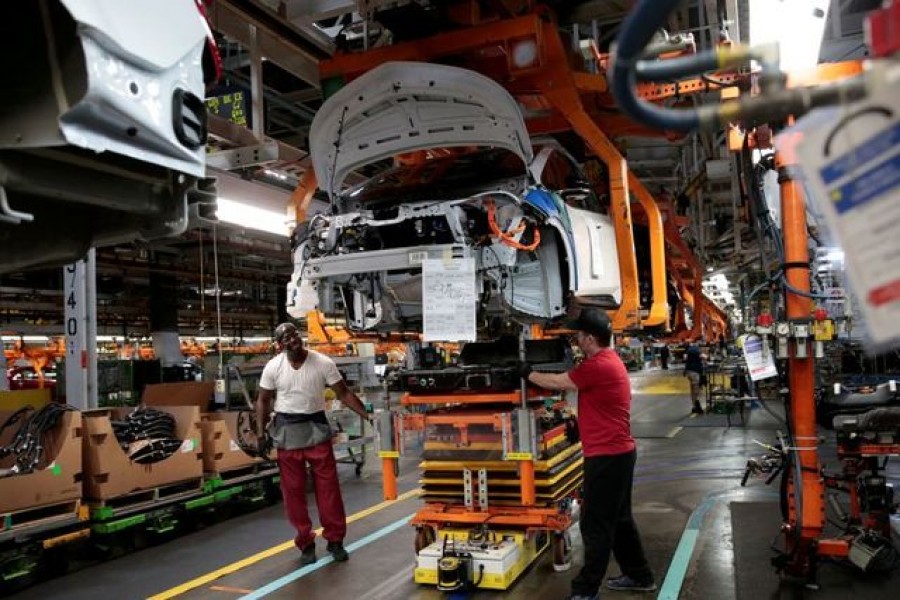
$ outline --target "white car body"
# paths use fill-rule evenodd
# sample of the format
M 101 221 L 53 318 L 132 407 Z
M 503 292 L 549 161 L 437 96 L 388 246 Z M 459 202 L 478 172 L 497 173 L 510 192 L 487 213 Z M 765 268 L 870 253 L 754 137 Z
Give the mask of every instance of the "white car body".
M 0 250 L 4 255 L 2 271 L 66 262 L 80 257 L 91 246 L 178 234 L 186 229 L 189 203 L 215 201 L 209 190 L 198 191 L 198 183 L 205 175 L 206 114 L 203 57 L 210 31 L 194 0 L 157 0 L 153 2 L 122 2 L 118 0 L 35 0 L 16 4 L 1 26 L 5 58 L 16 68 L 4 73 L 8 92 L 0 98 Z M 27 243 L 37 237 L 48 242 L 42 247 Z
M 614 233 L 609 217 L 599 211 L 599 201 L 584 186 L 577 163 L 554 141 L 530 142 L 517 102 L 498 84 L 474 72 L 453 67 L 422 63 L 388 63 L 351 82 L 324 103 L 313 123 L 310 137 L 313 162 L 320 185 L 332 200 L 332 215 L 317 215 L 296 235 L 295 270 L 288 288 L 288 312 L 298 318 L 315 309 L 332 314 L 343 309 L 350 329 L 384 331 L 420 328 L 422 316 L 421 264 L 424 258 L 475 258 L 480 322 L 497 316 L 521 323 L 546 322 L 564 316 L 571 302 L 614 308 L 622 301 Z M 467 151 L 434 158 L 423 164 L 394 167 L 359 185 L 342 190 L 343 181 L 351 172 L 373 163 L 413 151 L 464 147 Z

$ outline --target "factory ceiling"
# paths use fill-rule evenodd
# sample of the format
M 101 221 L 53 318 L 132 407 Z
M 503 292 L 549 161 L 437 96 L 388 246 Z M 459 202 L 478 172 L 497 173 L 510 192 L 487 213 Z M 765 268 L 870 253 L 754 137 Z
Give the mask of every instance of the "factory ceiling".
M 499 19 L 516 16 L 536 3 L 531 0 L 482 0 L 465 3 L 431 0 L 216 0 L 209 4 L 209 18 L 223 60 L 224 76 L 209 96 L 218 102 L 210 118 L 208 174 L 223 179 L 219 194 L 236 179 L 259 186 L 260 193 L 240 200 L 253 204 L 257 195 L 267 210 L 286 213 L 289 196 L 310 164 L 307 144 L 310 124 L 324 98 L 317 64 L 339 52 L 349 52 L 421 38 L 454 27 L 447 11 L 461 3 Z M 265 333 L 283 318 L 284 287 L 291 270 L 290 244 L 287 238 L 223 223 L 215 226 L 199 218 L 185 235 L 167 242 L 122 245 L 98 250 L 98 321 L 101 334 L 147 334 L 152 278 L 166 275 L 177 278 L 180 330 L 186 334 L 206 333 L 215 320 L 214 294 L 216 269 L 222 294 L 221 307 L 224 334 L 237 337 Z M 676 139 L 627 136 L 613 140 L 639 178 L 653 194 L 674 198 L 688 190 L 692 222 L 683 235 L 699 257 L 712 271 L 728 275 L 737 292 L 744 274 L 758 262 L 759 248 L 752 231 L 741 218 L 743 207 L 731 158 L 721 136 L 705 134 Z M 55 270 L 0 275 L 0 331 L 58 333 L 62 320 L 61 271 Z M 688 0 L 670 17 L 669 30 L 693 33 L 700 49 L 715 44 L 726 28 L 732 39 L 749 39 L 748 0 Z M 592 37 L 601 52 L 607 52 L 631 4 L 628 0 L 546 0 L 569 39 Z M 821 60 L 857 58 L 863 54 L 861 15 L 876 2 L 834 2 L 842 6 L 830 12 Z M 316 199 L 314 211 L 327 206 Z M 699 94 L 691 102 L 711 100 Z

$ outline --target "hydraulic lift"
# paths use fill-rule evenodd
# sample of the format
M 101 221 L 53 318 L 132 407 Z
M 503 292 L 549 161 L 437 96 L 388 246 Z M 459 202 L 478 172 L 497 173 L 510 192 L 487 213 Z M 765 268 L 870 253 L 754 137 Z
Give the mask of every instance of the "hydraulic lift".
M 581 443 L 570 440 L 562 400 L 531 394 L 523 405 L 519 392 L 498 393 L 418 395 L 404 394 L 400 405 L 416 410 L 405 414 L 382 412 L 378 422 L 385 499 L 396 499 L 396 469 L 405 430 L 424 431 L 423 494 L 426 504 L 411 520 L 417 531 L 415 546 L 417 561 L 414 578 L 417 583 L 436 585 L 439 590 L 506 589 L 549 547 L 553 547 L 555 569 L 566 570 L 570 563 L 571 543 L 567 532 L 577 514 L 577 498 L 582 478 Z
M 443 590 L 506 589 L 547 549 L 553 547 L 555 570 L 566 570 L 570 564 L 571 545 L 568 529 L 575 522 L 583 474 L 581 444 L 574 432 L 578 430 L 563 398 L 521 383 L 518 390 L 508 389 L 502 366 L 486 371 L 471 370 L 468 378 L 486 383 L 484 391 L 441 391 L 441 371 L 409 369 L 399 380 L 433 377 L 436 381 L 416 382 L 400 398 L 399 407 L 376 414 L 376 426 L 385 500 L 396 499 L 398 459 L 404 448 L 407 432 L 418 431 L 423 441 L 420 484 L 425 505 L 411 520 L 416 529 L 415 549 L 417 556 L 414 580 Z M 498 355 L 495 360 L 505 360 L 507 347 L 479 344 L 467 355 L 481 361 L 493 349 Z M 523 329 L 518 344 L 518 357 L 530 356 Z M 531 350 L 543 348 L 545 340 L 537 340 Z M 553 350 L 544 355 L 550 361 L 557 360 Z M 532 336 L 544 335 L 532 328 Z M 468 354 L 465 346 L 460 358 Z

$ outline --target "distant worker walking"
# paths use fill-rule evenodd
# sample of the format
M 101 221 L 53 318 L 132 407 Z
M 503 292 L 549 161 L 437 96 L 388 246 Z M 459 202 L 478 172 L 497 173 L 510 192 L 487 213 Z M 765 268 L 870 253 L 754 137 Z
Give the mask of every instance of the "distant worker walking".
M 686 351 L 685 360 L 684 375 L 690 380 L 690 389 L 692 405 L 692 413 L 697 414 L 703 414 L 703 409 L 700 403 L 700 394 L 701 380 L 704 375 L 704 366 L 703 359 L 699 347 L 692 343 Z

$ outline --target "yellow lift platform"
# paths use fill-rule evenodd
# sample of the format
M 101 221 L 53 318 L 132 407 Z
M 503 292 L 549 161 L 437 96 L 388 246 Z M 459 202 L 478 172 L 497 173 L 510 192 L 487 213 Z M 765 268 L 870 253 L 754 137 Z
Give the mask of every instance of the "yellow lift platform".
M 554 551 L 554 570 L 564 571 L 570 567 L 571 544 L 568 531 L 575 520 L 583 474 L 580 442 L 572 437 L 574 422 L 559 398 L 511 393 L 458 394 L 403 396 L 401 406 L 415 407 L 417 413 L 383 412 L 379 417 L 379 454 L 383 462 L 383 487 L 386 500 L 396 498 L 397 461 L 401 452 L 404 431 L 420 430 L 424 436 L 421 486 L 426 504 L 411 520 L 417 531 L 415 546 L 417 557 L 414 578 L 417 584 L 434 585 L 441 591 L 485 589 L 505 590 L 551 546 Z

